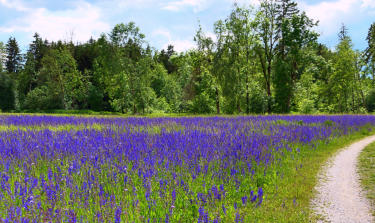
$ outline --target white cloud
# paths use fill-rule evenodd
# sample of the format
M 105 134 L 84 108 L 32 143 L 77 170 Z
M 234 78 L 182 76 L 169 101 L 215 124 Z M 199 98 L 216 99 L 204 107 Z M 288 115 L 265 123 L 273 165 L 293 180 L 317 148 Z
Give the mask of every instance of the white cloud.
M 206 37 L 207 37 L 211 38 L 215 43 L 217 40 L 217 38 L 215 33 L 211 32 L 209 32 L 209 31 L 205 33 Z
M 319 3 L 315 4 L 308 4 L 301 0 L 299 4 L 304 11 L 306 11 L 307 15 L 315 20 L 319 20 L 319 26 L 318 31 L 323 35 L 332 35 L 337 33 L 342 23 L 346 24 L 352 22 L 356 20 L 360 17 L 361 13 L 361 2 L 367 0 L 360 0 L 362 1 L 354 0 L 338 0 L 334 1 L 323 1 Z
M 178 52 L 183 52 L 188 50 L 193 49 L 196 47 L 195 43 L 191 40 L 184 39 L 186 40 L 176 39 L 178 40 L 173 40 L 169 42 L 170 43 L 164 45 L 163 48 L 167 48 L 167 46 L 171 44 L 172 45 L 174 46 L 174 50 Z
M 108 0 L 106 1 L 100 1 L 98 4 L 102 7 L 107 8 L 111 8 L 112 10 L 125 9 L 142 9 L 146 7 L 154 7 L 157 5 L 159 5 L 160 1 L 156 0 Z
M 162 28 L 161 28 L 153 31 L 152 34 L 153 38 L 157 38 L 160 37 L 162 38 L 158 41 L 161 43 L 162 49 L 165 49 L 169 46 L 167 45 L 172 45 L 174 46 L 174 50 L 178 52 L 182 52 L 187 50 L 195 48 L 196 45 L 195 44 L 192 37 L 188 39 L 185 39 L 173 38 L 171 33 L 169 30 Z
M 161 29 L 157 29 L 152 32 L 152 36 L 161 36 L 168 39 L 169 41 L 172 38 L 171 35 L 170 31 L 166 29 L 160 28 Z
M 174 11 L 177 12 L 182 10 L 186 8 L 193 8 L 194 13 L 195 12 L 199 12 L 207 8 L 213 1 L 211 0 L 180 0 L 178 1 L 174 1 L 166 3 L 162 8 L 162 9 L 170 11 Z
M 250 5 L 255 6 L 259 6 L 261 1 L 259 0 L 226 0 L 233 3 L 237 3 L 239 6 L 243 6 L 243 5 L 247 6 Z
M 5 0 L 0 0 L 0 4 L 10 9 L 15 9 L 17 11 L 27 11 L 30 9 L 26 7 L 21 1 L 17 0 L 11 0 L 13 1 Z
M 370 8 L 375 8 L 375 0 L 362 0 L 362 4 L 361 7 L 363 8 L 372 7 Z
M 70 40 L 83 42 L 88 40 L 92 35 L 99 34 L 104 31 L 108 31 L 110 27 L 107 23 L 103 22 L 100 8 L 94 6 L 84 1 L 75 2 L 74 8 L 60 11 L 50 11 L 45 8 L 39 8 L 29 9 L 20 5 L 20 6 L 24 12 L 24 16 L 13 21 L 7 26 L 0 27 L 0 31 L 9 33 L 16 32 L 24 32 L 32 34 L 32 33 L 37 32 L 43 37 L 47 38 L 49 40 Z M 0 0 L 2 4 L 8 0 Z

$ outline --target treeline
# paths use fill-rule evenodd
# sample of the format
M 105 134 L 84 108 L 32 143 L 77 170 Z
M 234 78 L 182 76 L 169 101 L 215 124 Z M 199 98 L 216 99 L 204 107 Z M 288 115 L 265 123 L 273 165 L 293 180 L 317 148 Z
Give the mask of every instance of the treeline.
M 272 113 L 288 113 L 293 111 L 304 113 L 361 113 L 375 110 L 375 37 L 375 22 L 369 29 L 367 38 L 368 48 L 362 52 L 353 49 L 353 44 L 345 26 L 338 30 L 338 44 L 333 51 L 317 41 L 318 35 L 314 30 L 318 23 L 299 10 L 297 4 L 290 0 L 263 0 L 259 7 L 241 7 L 235 4 L 227 19 L 218 21 L 213 25 L 216 38 L 212 38 L 199 27 L 195 36 L 196 48 L 182 53 L 176 53 L 171 45 L 165 50 L 158 51 L 150 47 L 141 31 L 133 22 L 116 25 L 109 34 L 103 34 L 97 39 L 90 39 L 87 43 L 51 42 L 35 34 L 26 54 L 21 54 L 16 39 L 11 37 L 5 45 L 0 42 L 0 109 L 9 110 L 88 109 L 98 111 L 112 111 L 137 114 L 154 113 L 220 113 L 229 114 Z

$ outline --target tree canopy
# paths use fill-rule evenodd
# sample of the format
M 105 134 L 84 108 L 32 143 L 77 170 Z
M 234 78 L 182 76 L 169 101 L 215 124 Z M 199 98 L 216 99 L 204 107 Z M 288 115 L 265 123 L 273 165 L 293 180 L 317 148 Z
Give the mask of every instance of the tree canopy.
M 344 24 L 338 32 L 338 43 L 334 50 L 317 41 L 319 36 L 314 30 L 318 23 L 307 16 L 299 7 L 296 1 L 288 0 L 262 0 L 259 6 L 241 6 L 234 4 L 230 13 L 225 19 L 213 23 L 214 38 L 199 26 L 194 37 L 196 48 L 183 52 L 177 53 L 172 45 L 168 45 L 166 49 L 157 50 L 149 45 L 146 37 L 134 22 L 116 24 L 108 34 L 103 34 L 97 39 L 92 38 L 83 44 L 63 41 L 51 42 L 36 33 L 26 52 L 22 54 L 15 38 L 11 36 L 6 44 L 0 42 L 0 84 L 1 88 L 0 109 L 5 110 L 89 109 L 99 111 L 113 111 L 132 114 L 161 113 L 249 114 L 282 113 L 296 112 L 305 113 L 357 113 L 374 111 L 375 71 L 375 22 L 369 29 L 367 37 L 368 47 L 363 51 L 355 50 L 347 28 Z

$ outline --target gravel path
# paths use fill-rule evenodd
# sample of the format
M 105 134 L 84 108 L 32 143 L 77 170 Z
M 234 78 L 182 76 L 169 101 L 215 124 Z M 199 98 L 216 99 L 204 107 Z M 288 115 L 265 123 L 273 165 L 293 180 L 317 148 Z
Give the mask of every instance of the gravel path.
M 369 204 L 360 188 L 359 179 L 356 169 L 358 155 L 359 155 L 362 149 L 375 140 L 375 136 L 371 136 L 353 144 L 339 152 L 327 165 L 319 176 L 319 182 L 317 187 L 315 188 L 318 192 L 316 197 L 312 202 L 312 206 L 315 212 L 324 218 L 318 222 L 358 223 L 373 222 L 375 220 L 371 214 L 371 209 Z

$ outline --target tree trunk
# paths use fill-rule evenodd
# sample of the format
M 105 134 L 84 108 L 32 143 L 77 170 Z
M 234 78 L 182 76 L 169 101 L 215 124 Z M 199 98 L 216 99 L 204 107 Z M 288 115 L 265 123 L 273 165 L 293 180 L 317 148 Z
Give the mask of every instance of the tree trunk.
M 348 110 L 348 94 L 346 90 L 344 90 L 344 94 L 345 106 L 345 110 L 343 111 L 347 112 Z
M 240 99 L 241 98 L 237 98 L 237 111 L 239 115 L 241 112 Z
M 360 75 L 359 71 L 356 76 L 356 78 L 355 78 L 358 83 L 358 89 L 357 87 L 358 93 L 361 97 L 361 100 L 362 106 L 366 107 L 365 99 L 362 86 Z
M 238 71 L 237 80 L 237 90 L 236 94 L 237 100 L 237 110 L 239 114 L 241 111 L 240 101 L 241 99 L 241 84 L 240 84 L 241 82 L 240 77 L 241 73 L 240 68 L 241 67 L 237 66 L 237 73 Z
M 220 114 L 220 107 L 219 92 L 217 85 L 215 88 L 216 102 L 216 106 L 217 114 Z
M 247 74 L 246 76 L 246 113 L 249 114 L 250 112 L 250 106 L 249 102 L 250 104 L 249 91 L 249 79 Z
M 249 89 L 249 73 L 247 69 L 246 76 L 246 113 L 249 114 L 250 112 L 250 106 Z M 249 65 L 249 56 L 250 58 L 249 46 L 247 46 L 246 55 L 246 61 L 248 67 Z
M 267 97 L 268 95 L 267 104 L 268 104 L 267 111 L 269 115 L 271 112 L 271 95 L 272 97 L 271 92 L 271 85 L 270 81 L 271 75 L 271 62 L 270 60 L 268 66 L 267 71 L 268 79 L 266 83 L 267 84 L 266 88 L 267 86 Z
M 352 90 L 351 94 L 352 92 L 352 110 L 354 114 L 357 109 L 356 107 L 357 107 L 355 104 L 355 98 L 354 100 L 355 94 L 354 90 L 353 85 L 355 82 L 354 82 L 351 87 L 351 92 Z

